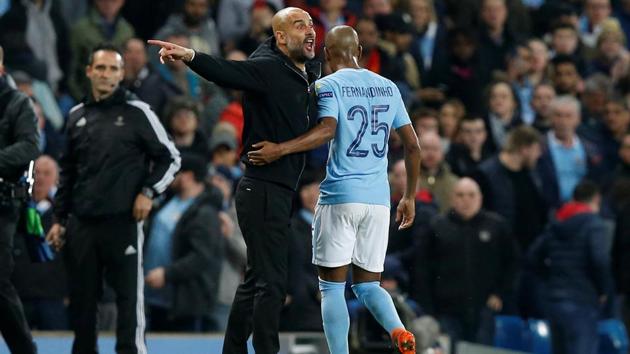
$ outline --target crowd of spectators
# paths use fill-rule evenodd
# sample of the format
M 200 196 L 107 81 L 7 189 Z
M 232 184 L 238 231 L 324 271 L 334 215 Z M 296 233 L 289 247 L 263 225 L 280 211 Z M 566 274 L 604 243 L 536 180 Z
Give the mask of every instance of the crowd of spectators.
M 201 79 L 180 61 L 159 64 L 156 48 L 146 48 L 146 38 L 162 39 L 233 60 L 245 60 L 271 33 L 271 16 L 283 6 L 297 6 L 310 11 L 317 35 L 317 59 L 323 63 L 323 35 L 335 25 L 348 24 L 357 30 L 363 50 L 360 65 L 395 81 L 403 96 L 422 147 L 422 172 L 418 187 L 416 224 L 409 230 L 397 230 L 392 219 L 388 255 L 395 268 L 386 271 L 417 312 L 434 316 L 451 337 L 489 343 L 492 316 L 502 312 L 527 317 L 547 317 L 547 282 L 528 252 L 553 225 L 568 218 L 560 211 L 573 200 L 575 187 L 588 178 L 600 191 L 597 212 L 603 223 L 596 236 L 604 251 L 592 280 L 601 299 L 599 316 L 630 319 L 630 51 L 630 0 L 244 0 L 17 0 L 0 2 L 0 44 L 4 49 L 6 66 L 17 87 L 33 99 L 39 121 L 42 156 L 36 162 L 35 202 L 47 228 L 56 188 L 57 163 L 65 143 L 64 124 L 69 110 L 88 93 L 84 71 L 91 48 L 104 41 L 120 46 L 125 62 L 124 86 L 153 107 L 186 161 L 170 193 L 158 200 L 146 229 L 145 265 L 148 330 L 221 331 L 224 327 L 232 298 L 245 267 L 245 248 L 235 215 L 233 193 L 244 168 L 239 160 L 243 119 L 240 93 Z M 316 274 L 311 264 L 310 228 L 327 154 L 326 146 L 310 152 L 306 171 L 295 198 L 290 283 L 282 328 L 289 331 L 321 330 Z M 62 254 L 53 263 L 31 264 L 17 241 L 15 280 L 33 329 L 66 329 L 67 323 Z M 393 208 L 404 190 L 405 174 L 400 139 L 392 132 L 388 153 Z M 107 327 L 108 305 L 113 301 L 106 290 L 102 301 L 102 326 Z M 584 259 L 579 266 L 595 267 Z M 330 71 L 322 64 L 322 75 Z

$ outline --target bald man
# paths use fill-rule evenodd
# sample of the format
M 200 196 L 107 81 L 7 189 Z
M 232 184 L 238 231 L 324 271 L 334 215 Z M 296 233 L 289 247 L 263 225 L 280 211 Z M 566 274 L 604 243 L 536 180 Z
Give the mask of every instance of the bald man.
M 387 142 L 392 128 L 397 130 L 405 146 L 406 186 L 404 195 L 397 209 L 397 221 L 401 222 L 400 229 L 412 226 L 415 215 L 415 194 L 420 166 L 420 150 L 417 137 L 411 123 L 400 94 L 394 83 L 358 65 L 361 49 L 356 32 L 349 26 L 337 26 L 330 30 L 325 39 L 325 59 L 334 73 L 316 82 L 316 89 L 319 124 L 309 132 L 297 138 L 278 144 L 266 141 L 254 145 L 258 150 L 249 152 L 248 156 L 254 165 L 273 164 L 278 158 L 312 149 L 332 140 L 327 167 L 327 175 L 320 188 L 320 196 L 313 223 L 313 263 L 318 266 L 322 299 L 322 315 L 325 333 L 331 354 L 348 354 L 349 318 L 344 295 L 348 268 L 353 268 L 353 292 L 388 332 L 398 350 L 404 354 L 415 353 L 415 338 L 405 328 L 399 318 L 390 296 L 380 285 L 388 239 L 390 207 L 390 195 L 387 174 Z
M 315 34 L 311 17 L 304 10 L 289 7 L 280 11 L 273 17 L 272 24 L 274 36 L 265 42 L 245 61 L 229 61 L 166 42 L 153 40 L 148 43 L 160 46 L 160 58 L 162 62 L 181 60 L 202 77 L 224 87 L 244 91 L 243 102 L 244 120 L 242 161 L 246 166 L 243 178 L 239 184 L 235 197 L 238 221 L 247 245 L 248 263 L 244 281 L 238 288 L 231 311 L 222 353 L 236 354 L 247 353 L 246 341 L 253 331 L 253 346 L 258 354 L 278 353 L 279 347 L 278 333 L 280 312 L 283 306 L 286 290 L 290 220 L 293 196 L 305 163 L 305 153 L 287 155 L 268 165 L 255 165 L 249 162 L 247 155 L 254 143 L 265 140 L 276 142 L 290 140 L 306 132 L 310 126 L 307 111 L 309 104 L 309 86 L 319 75 L 319 71 L 306 63 L 315 56 Z
M 455 183 L 451 195 L 451 210 L 445 215 L 439 215 L 431 221 L 431 226 L 418 249 L 415 266 L 414 283 L 416 300 L 432 315 L 440 321 L 441 327 L 453 343 L 452 347 L 456 348 L 459 341 L 466 341 L 490 345 L 492 341 L 493 316 L 502 310 L 505 297 L 511 293 L 515 264 L 515 243 L 505 219 L 497 214 L 482 210 L 482 195 L 478 184 L 472 178 L 462 178 Z

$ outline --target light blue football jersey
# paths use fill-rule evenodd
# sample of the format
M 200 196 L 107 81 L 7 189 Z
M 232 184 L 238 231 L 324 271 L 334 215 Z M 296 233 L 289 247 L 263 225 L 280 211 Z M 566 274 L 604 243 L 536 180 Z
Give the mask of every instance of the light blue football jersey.
M 336 137 L 331 141 L 327 165 L 327 174 L 320 187 L 320 204 L 362 203 L 390 206 L 390 192 L 387 174 L 387 156 L 389 135 L 392 128 L 396 129 L 411 123 L 398 89 L 393 82 L 366 69 L 342 69 L 317 81 L 315 85 L 319 118 L 331 117 L 337 120 Z

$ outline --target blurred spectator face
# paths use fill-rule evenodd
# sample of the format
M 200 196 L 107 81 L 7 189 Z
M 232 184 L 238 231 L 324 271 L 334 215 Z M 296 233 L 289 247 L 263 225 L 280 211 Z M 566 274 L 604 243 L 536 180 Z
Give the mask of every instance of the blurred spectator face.
M 323 11 L 327 13 L 330 12 L 336 12 L 340 11 L 344 9 L 346 5 L 346 0 L 320 0 L 320 7 Z
M 468 61 L 474 54 L 476 49 L 475 44 L 472 39 L 467 37 L 462 34 L 457 34 L 453 39 L 450 47 L 453 54 L 456 58 L 464 62 Z
M 176 175 L 170 187 L 177 193 L 182 192 L 186 187 L 191 185 L 191 184 L 195 183 L 194 174 L 192 171 L 179 171 Z
M 487 138 L 487 133 L 483 119 L 479 118 L 474 119 L 462 121 L 460 131 L 460 135 L 462 143 L 466 146 L 472 151 L 479 151 L 483 146 Z
M 231 167 L 235 165 L 238 158 L 237 152 L 229 147 L 224 145 L 222 145 L 215 148 L 212 152 L 212 164 L 216 166 L 224 166 Z
M 573 63 L 561 63 L 555 66 L 554 80 L 554 84 L 557 91 L 564 93 L 571 93 L 575 92 L 580 79 L 577 69 Z
M 585 7 L 585 13 L 588 18 L 590 23 L 594 25 L 598 25 L 599 24 L 610 16 L 611 12 L 611 8 L 609 0 L 586 0 Z
M 532 98 L 531 105 L 534 111 L 544 117 L 549 117 L 550 111 L 550 105 L 552 101 L 556 96 L 555 91 L 552 86 L 544 84 L 546 85 L 540 85 L 535 88 Z
M 413 23 L 416 28 L 420 30 L 424 30 L 431 21 L 433 12 L 433 5 L 431 0 L 411 0 L 409 3 L 409 8 Z
M 364 52 L 368 52 L 377 46 L 379 38 L 379 33 L 376 24 L 371 20 L 364 19 L 357 22 L 356 28 L 361 46 L 363 47 Z
M 386 15 L 392 13 L 392 8 L 391 4 L 389 0 L 364 0 L 363 5 L 363 13 L 366 17 L 370 18 L 374 18 L 374 16 L 379 15 Z
M 426 132 L 420 140 L 421 150 L 421 161 L 423 166 L 429 170 L 436 169 L 439 167 L 443 160 L 444 155 L 440 138 L 436 133 L 430 132 Z
M 529 47 L 523 46 L 517 47 L 515 55 L 510 59 L 509 64 L 511 70 L 519 77 L 529 74 L 533 72 L 533 56 L 531 51 Z
M 125 77 L 130 78 L 134 78 L 147 63 L 147 58 L 145 49 L 144 42 L 138 39 L 132 39 L 127 42 L 123 55 L 125 66 Z
M 551 45 L 556 54 L 562 54 L 569 55 L 573 54 L 576 50 L 578 46 L 578 35 L 576 30 L 568 28 L 559 28 L 554 31 L 552 37 L 552 41 Z
M 593 90 L 587 91 L 582 95 L 582 102 L 587 111 L 599 117 L 604 114 L 607 97 L 607 93 L 598 88 L 597 90 Z
M 616 59 L 622 54 L 624 49 L 622 33 L 616 32 L 610 32 L 606 33 L 602 33 L 598 41 L 598 48 L 599 52 L 604 59 L 611 61 Z
M 190 42 L 188 37 L 184 35 L 177 34 L 166 37 L 166 41 L 185 47 L 190 47 Z M 166 60 L 165 63 L 172 71 L 177 72 L 181 71 L 186 70 L 187 66 L 182 60 L 178 60 L 172 61 Z
M 616 102 L 612 101 L 607 103 L 605 107 L 604 122 L 610 131 L 615 135 L 619 135 L 627 132 L 630 124 L 630 112 L 624 107 Z
M 623 138 L 621 144 L 619 152 L 619 156 L 620 156 L 622 162 L 627 165 L 630 165 L 630 134 L 626 134 Z
M 549 53 L 547 47 L 543 41 L 539 40 L 531 40 L 528 46 L 531 51 L 532 59 L 532 70 L 535 72 L 541 72 L 545 70 L 547 66 L 549 57 Z
M 524 164 L 526 168 L 530 169 L 534 169 L 536 167 L 538 160 L 541 156 L 542 152 L 540 144 L 536 143 L 529 146 L 521 148 L 520 153 L 523 159 Z
M 418 116 L 414 121 L 415 128 L 417 136 L 422 136 L 428 133 L 433 133 L 438 134 L 439 130 L 439 122 L 437 117 L 431 116 Z
M 489 106 L 491 112 L 501 117 L 507 117 L 512 115 L 516 107 L 516 103 L 511 89 L 508 84 L 502 82 L 496 84 L 491 88 Z
M 180 136 L 185 135 L 194 134 L 198 126 L 198 119 L 195 113 L 187 109 L 180 109 L 174 113 L 170 123 L 170 127 L 174 135 Z
M 553 131 L 557 138 L 561 140 L 570 139 L 575 135 L 575 131 L 580 121 L 580 113 L 573 105 L 565 104 L 552 104 L 551 111 L 551 122 Z
M 448 103 L 444 103 L 441 107 L 439 115 L 439 126 L 445 137 L 453 138 L 456 132 L 458 123 L 461 118 L 460 113 L 458 109 L 455 105 Z
M 58 167 L 56 162 L 50 157 L 46 155 L 43 155 L 36 160 L 34 166 L 34 174 L 33 197 L 37 202 L 46 199 L 52 189 L 57 185 L 58 179 Z
M 319 183 L 312 183 L 302 187 L 300 191 L 300 198 L 303 208 L 304 208 L 314 213 L 316 207 L 319 196 Z
M 33 92 L 32 83 L 28 82 L 24 82 L 26 83 L 17 83 L 17 89 L 24 94 L 29 97 L 33 97 L 34 93 Z
M 113 18 L 117 16 L 120 10 L 124 4 L 124 0 L 95 0 L 94 3 L 96 9 L 103 17 L 108 18 Z
M 184 7 L 184 19 L 185 23 L 189 26 L 197 26 L 207 17 L 208 11 L 208 0 L 186 0 Z
M 107 96 L 117 89 L 124 75 L 123 63 L 121 55 L 113 51 L 101 50 L 94 53 L 92 63 L 86 67 L 86 75 L 91 82 L 92 90 L 97 92 L 102 96 Z
M 453 209 L 459 216 L 465 220 L 469 220 L 478 214 L 481 209 L 482 201 L 481 193 L 479 187 L 476 182 L 469 178 L 462 178 L 455 185 L 452 192 L 452 199 L 451 204 Z
M 485 0 L 482 5 L 481 12 L 481 18 L 484 24 L 491 30 L 503 30 L 507 17 L 507 8 L 505 4 L 504 0 Z
M 254 34 L 258 34 L 265 33 L 272 27 L 272 19 L 274 14 L 272 10 L 269 6 L 255 6 L 252 10 L 251 17 L 251 30 Z
M 407 183 L 405 163 L 402 158 L 393 165 L 390 179 L 391 181 L 391 188 L 392 194 L 397 195 L 403 195 L 406 189 Z
M 404 33 L 389 31 L 385 31 L 385 39 L 390 42 L 394 44 L 398 53 L 403 53 L 408 51 L 412 43 L 413 39 L 413 35 L 410 33 Z

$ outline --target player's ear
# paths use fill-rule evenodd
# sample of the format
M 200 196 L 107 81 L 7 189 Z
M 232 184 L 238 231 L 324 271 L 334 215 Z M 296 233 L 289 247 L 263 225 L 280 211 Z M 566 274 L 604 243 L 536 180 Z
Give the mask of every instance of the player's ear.
M 277 44 L 286 44 L 286 37 L 284 31 L 276 31 L 275 34 L 275 36 Z
M 363 51 L 363 49 L 361 45 L 359 45 L 357 49 L 358 53 L 357 54 L 357 60 L 359 60 L 360 61 L 362 57 Z
M 327 47 L 324 47 L 324 51 L 325 61 L 328 62 L 330 57 L 329 51 L 328 51 Z

